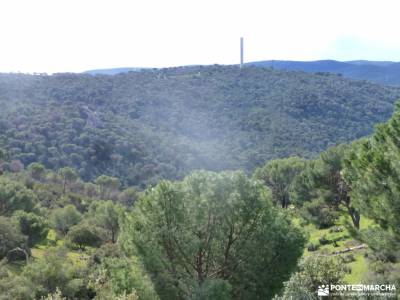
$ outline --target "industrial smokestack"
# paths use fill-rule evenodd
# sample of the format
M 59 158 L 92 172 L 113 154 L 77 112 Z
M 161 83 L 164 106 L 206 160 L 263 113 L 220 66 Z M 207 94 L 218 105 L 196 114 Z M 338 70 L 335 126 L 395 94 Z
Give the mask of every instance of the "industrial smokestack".
M 243 66 L 244 58 L 244 40 L 242 36 L 240 39 L 240 68 L 244 67 Z

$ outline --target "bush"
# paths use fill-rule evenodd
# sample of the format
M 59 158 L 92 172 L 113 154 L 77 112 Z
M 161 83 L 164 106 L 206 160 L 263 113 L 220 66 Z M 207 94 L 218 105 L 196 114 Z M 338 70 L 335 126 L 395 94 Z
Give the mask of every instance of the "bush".
M 33 299 L 33 294 L 35 290 L 34 284 L 28 279 L 22 276 L 19 276 L 9 271 L 7 267 L 3 267 L 3 262 L 0 262 L 0 300 L 19 299 Z
M 2 216 L 0 216 L 0 260 L 8 255 L 10 251 L 18 247 L 23 248 L 21 249 L 26 249 L 26 237 L 19 232 L 19 231 L 12 223 L 10 219 Z
M 356 259 L 354 255 L 354 254 L 351 253 L 343 256 L 342 255 L 343 262 L 346 263 L 350 263 L 356 261 Z
M 317 251 L 319 249 L 319 245 L 317 244 L 309 243 L 307 246 L 308 251 L 310 252 Z
M 60 294 L 68 299 L 93 299 L 92 291 L 87 286 L 88 282 L 87 269 L 83 266 L 78 266 L 69 259 L 65 250 L 66 249 L 57 249 L 53 249 L 45 253 L 41 258 L 34 260 L 25 267 L 20 275 L 33 284 L 34 289 L 29 299 L 39 299 L 42 297 L 47 297 L 48 294 L 57 293 L 58 289 Z
M 13 217 L 17 224 L 22 234 L 26 235 L 28 239 L 28 244 L 31 248 L 35 243 L 40 241 L 44 239 L 47 235 L 49 230 L 48 224 L 44 218 L 33 213 L 29 213 L 22 211 L 17 211 Z
M 339 214 L 330 207 L 322 199 L 318 199 L 313 201 L 305 203 L 301 211 L 301 216 L 306 220 L 316 225 L 320 229 L 327 228 L 334 225 L 336 220 Z
M 289 281 L 285 282 L 284 286 L 285 286 L 282 297 L 275 297 L 275 299 L 316 299 L 316 293 L 318 286 L 328 284 L 341 284 L 346 273 L 348 272 L 346 266 L 336 257 L 332 256 L 310 255 L 302 260 L 299 264 L 299 271 L 293 274 L 292 275 Z
M 319 243 L 322 245 L 326 245 L 331 243 L 332 241 L 326 238 L 325 234 L 324 236 L 323 236 L 319 238 Z
M 329 229 L 329 233 L 336 233 L 343 232 L 343 228 L 339 226 L 335 226 Z
M 361 231 L 361 239 L 368 244 L 370 248 L 374 250 L 371 254 L 373 254 L 374 259 L 395 263 L 400 262 L 400 241 L 393 232 L 384 230 L 378 227 L 370 227 Z
M 100 264 L 93 266 L 95 272 L 91 272 L 89 286 L 95 290 L 96 294 L 96 299 L 116 299 L 127 300 L 131 299 L 150 300 L 160 300 L 154 288 L 153 283 L 141 264 L 138 259 L 134 258 L 118 257 L 102 257 Z
M 52 293 L 47 295 L 45 299 L 43 296 L 41 300 L 67 300 L 67 298 L 64 298 L 62 295 L 61 291 L 57 288 L 56 292 Z
M 117 258 L 121 258 L 122 254 L 118 245 L 119 244 L 110 243 L 106 243 L 102 245 L 97 249 L 96 249 L 95 253 L 91 256 L 89 264 L 92 266 L 93 265 L 100 264 L 103 258 L 110 258 L 108 257 Z

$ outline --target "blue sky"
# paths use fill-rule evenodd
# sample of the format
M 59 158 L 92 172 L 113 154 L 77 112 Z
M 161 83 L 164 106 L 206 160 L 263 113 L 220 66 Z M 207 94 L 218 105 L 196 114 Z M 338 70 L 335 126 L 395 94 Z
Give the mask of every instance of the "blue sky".
M 245 0 L 64 0 L 1 0 L 0 5 L 0 72 L 78 72 L 89 69 L 121 67 L 161 67 L 196 64 L 233 64 L 239 61 L 239 37 L 245 36 L 245 61 L 276 59 L 303 60 L 331 59 L 346 60 L 360 59 L 400 61 L 400 40 L 397 32 L 400 27 L 399 1 L 383 0 L 378 1 L 366 0 Z

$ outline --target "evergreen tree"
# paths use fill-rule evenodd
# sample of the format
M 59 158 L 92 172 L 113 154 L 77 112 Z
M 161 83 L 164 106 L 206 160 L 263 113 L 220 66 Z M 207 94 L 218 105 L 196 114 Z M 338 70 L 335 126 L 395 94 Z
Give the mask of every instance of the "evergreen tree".
M 194 298 L 197 294 L 230 295 L 234 299 L 268 299 L 281 289 L 283 281 L 288 278 L 303 250 L 304 240 L 299 230 L 293 226 L 283 212 L 272 205 L 270 193 L 259 182 L 250 180 L 242 173 L 225 173 L 197 172 L 176 183 L 163 181 L 154 188 L 148 189 L 143 199 L 138 201 L 133 212 L 125 220 L 121 240 L 127 253 L 141 255 L 146 267 L 154 281 L 161 299 L 181 299 Z

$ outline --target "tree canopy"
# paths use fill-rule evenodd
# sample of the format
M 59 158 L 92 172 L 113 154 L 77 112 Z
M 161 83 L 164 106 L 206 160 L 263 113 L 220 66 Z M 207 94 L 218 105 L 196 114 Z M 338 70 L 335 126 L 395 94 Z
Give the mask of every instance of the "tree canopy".
M 281 71 L 264 68 L 247 67 L 241 70 L 233 66 L 197 66 L 133 72 L 111 76 L 93 76 L 86 74 L 55 74 L 51 76 L 42 75 L 0 74 L 0 145 L 15 163 L 7 165 L 15 169 L 21 169 L 20 161 L 26 166 L 34 162 L 39 162 L 49 169 L 58 170 L 64 167 L 72 167 L 84 180 L 92 180 L 102 175 L 118 177 L 124 185 L 133 185 L 143 188 L 162 179 L 179 180 L 194 170 L 205 169 L 215 171 L 240 169 L 250 172 L 271 160 L 290 156 L 313 157 L 330 146 L 349 141 L 372 133 L 374 124 L 385 121 L 390 117 L 394 101 L 400 98 L 399 88 L 381 86 L 361 81 L 351 81 L 336 75 Z
M 306 162 L 305 160 L 297 157 L 290 157 L 292 158 L 285 159 L 273 160 L 269 162 L 262 168 L 258 168 L 255 172 L 255 178 L 261 180 L 271 189 L 272 193 L 272 198 L 274 202 L 280 204 L 282 208 L 286 208 L 290 203 L 290 196 L 293 182 L 297 175 L 304 170 Z
M 400 131 L 400 105 L 399 103 L 391 119 L 387 123 L 379 125 L 371 138 L 365 139 L 354 144 L 345 161 L 344 176 L 351 188 L 350 194 L 356 207 L 364 214 L 375 221 L 380 226 L 381 230 L 371 229 L 366 239 L 370 246 L 386 253 L 385 256 L 392 260 L 400 259 L 400 222 L 399 218 L 400 208 L 400 169 L 398 162 L 400 159 L 400 145 L 399 141 Z M 374 237 L 378 234 L 382 238 L 380 242 Z
M 138 201 L 134 211 L 125 221 L 123 229 L 123 240 L 128 253 L 134 253 L 143 257 L 145 266 L 155 281 L 156 288 L 162 299 L 176 299 L 195 298 L 198 293 L 208 293 L 227 294 L 234 299 L 265 299 L 273 296 L 281 287 L 282 281 L 289 276 L 301 254 L 304 241 L 300 232 L 283 213 L 272 206 L 270 193 L 258 182 L 250 180 L 242 173 L 222 173 L 198 172 L 187 177 L 181 182 L 174 183 L 165 181 L 148 190 L 144 198 Z M 203 291 L 207 287 L 216 291 Z
M 25 187 L 25 186 L 18 182 L 0 178 L 0 215 L 11 215 L 13 211 L 22 210 L 29 211 L 33 209 L 36 201 L 36 195 L 30 190 Z

